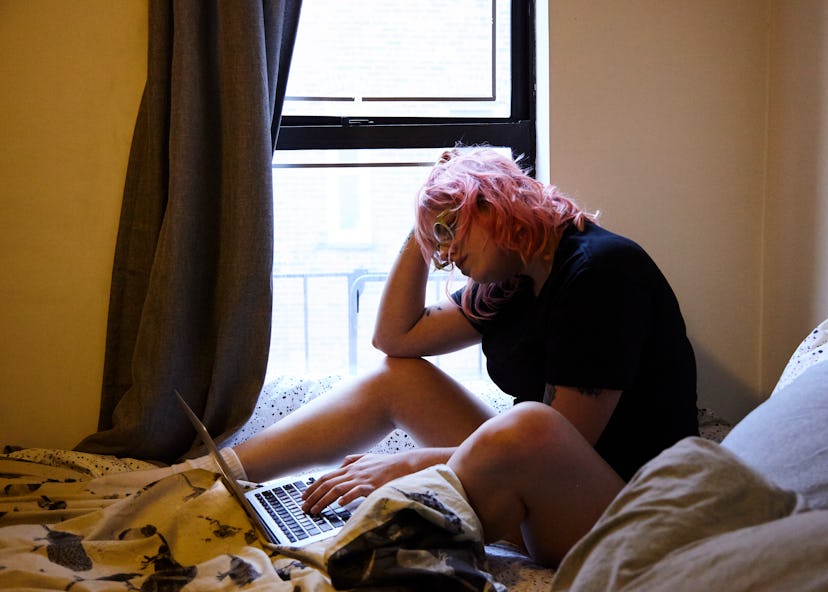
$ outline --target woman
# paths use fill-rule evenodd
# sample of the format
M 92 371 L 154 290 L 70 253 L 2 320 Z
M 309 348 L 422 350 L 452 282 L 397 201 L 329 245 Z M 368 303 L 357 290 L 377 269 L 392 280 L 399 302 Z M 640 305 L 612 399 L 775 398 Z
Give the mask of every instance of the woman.
M 697 434 L 695 362 L 679 307 L 667 281 L 644 251 L 633 242 L 602 229 L 567 197 L 528 176 L 515 161 L 487 147 L 448 150 L 435 166 L 419 194 L 416 225 L 393 266 L 380 304 L 373 344 L 388 356 L 377 370 L 305 406 L 224 455 L 241 465 L 248 478 L 258 482 L 307 465 L 340 462 L 343 453 L 366 448 L 398 426 L 410 434 L 422 447 L 393 455 L 353 455 L 307 491 L 305 509 L 315 513 L 336 499 L 346 504 L 394 478 L 437 463 L 448 463 L 459 476 L 490 540 L 522 537 L 529 551 L 541 563 L 555 564 L 594 521 L 639 466 L 682 437 Z M 422 359 L 482 342 L 490 378 L 520 404 L 500 416 L 445 373 Z M 467 286 L 436 306 L 424 306 L 429 262 L 440 268 L 454 266 L 470 278 Z

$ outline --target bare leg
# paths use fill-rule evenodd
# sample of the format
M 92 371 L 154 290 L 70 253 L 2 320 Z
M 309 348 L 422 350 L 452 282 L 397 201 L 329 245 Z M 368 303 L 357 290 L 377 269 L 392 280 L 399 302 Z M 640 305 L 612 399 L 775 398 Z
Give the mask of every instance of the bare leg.
M 478 398 L 433 365 L 421 359 L 386 358 L 375 371 L 316 399 L 234 448 L 250 480 L 262 481 L 293 470 L 319 464 L 335 464 L 346 454 L 359 452 L 371 446 L 395 428 L 402 428 L 422 446 L 457 446 L 494 412 Z
M 519 528 L 530 555 L 542 564 L 556 566 L 573 544 L 589 530 L 610 502 L 624 485 L 623 481 L 569 422 L 551 407 L 537 403 L 523 403 L 484 424 L 457 449 L 448 463 L 461 480 L 471 503 L 481 520 L 487 541 L 514 538 Z

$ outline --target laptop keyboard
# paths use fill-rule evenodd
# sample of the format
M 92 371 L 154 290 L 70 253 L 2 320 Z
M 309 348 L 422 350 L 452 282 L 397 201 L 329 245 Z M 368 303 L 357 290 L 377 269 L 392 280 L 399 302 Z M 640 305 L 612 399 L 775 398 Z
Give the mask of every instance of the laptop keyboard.
M 310 515 L 303 512 L 301 508 L 302 500 L 302 492 L 308 487 L 304 481 L 297 481 L 291 484 L 285 484 L 271 489 L 256 493 L 256 497 L 292 543 L 300 542 L 312 536 L 343 526 L 345 522 L 351 515 L 350 511 L 335 503 L 330 505 L 321 513 L 317 515 Z

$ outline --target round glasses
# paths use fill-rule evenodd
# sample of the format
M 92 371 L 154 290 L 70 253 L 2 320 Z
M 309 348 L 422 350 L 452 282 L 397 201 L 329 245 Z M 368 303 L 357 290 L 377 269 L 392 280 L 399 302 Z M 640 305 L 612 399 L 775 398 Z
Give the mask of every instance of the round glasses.
M 436 217 L 433 227 L 433 235 L 436 242 L 436 250 L 433 257 L 434 263 L 436 268 L 441 270 L 451 267 L 453 263 L 449 260 L 448 255 L 451 245 L 455 239 L 455 229 L 456 223 L 455 212 L 452 210 L 445 210 Z M 443 255 L 444 250 L 446 254 L 445 259 Z

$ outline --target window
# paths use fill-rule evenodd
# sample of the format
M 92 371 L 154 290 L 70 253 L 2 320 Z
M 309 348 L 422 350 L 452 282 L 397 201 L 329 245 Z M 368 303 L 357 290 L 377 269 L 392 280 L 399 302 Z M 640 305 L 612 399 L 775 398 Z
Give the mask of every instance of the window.
M 275 218 L 274 313 L 269 373 L 358 374 L 374 365 L 381 356 L 369 343 L 384 278 L 413 222 L 415 194 L 442 150 L 457 144 L 487 143 L 524 156 L 527 165 L 533 166 L 535 155 L 533 2 L 529 0 L 417 0 L 363 0 L 347 3 L 336 0 L 304 0 L 293 57 L 278 144 L 273 161 Z M 478 347 L 432 360 L 459 378 L 485 378 L 484 362 Z M 433 272 L 429 286 L 429 299 L 436 300 L 466 281 L 459 273 Z

